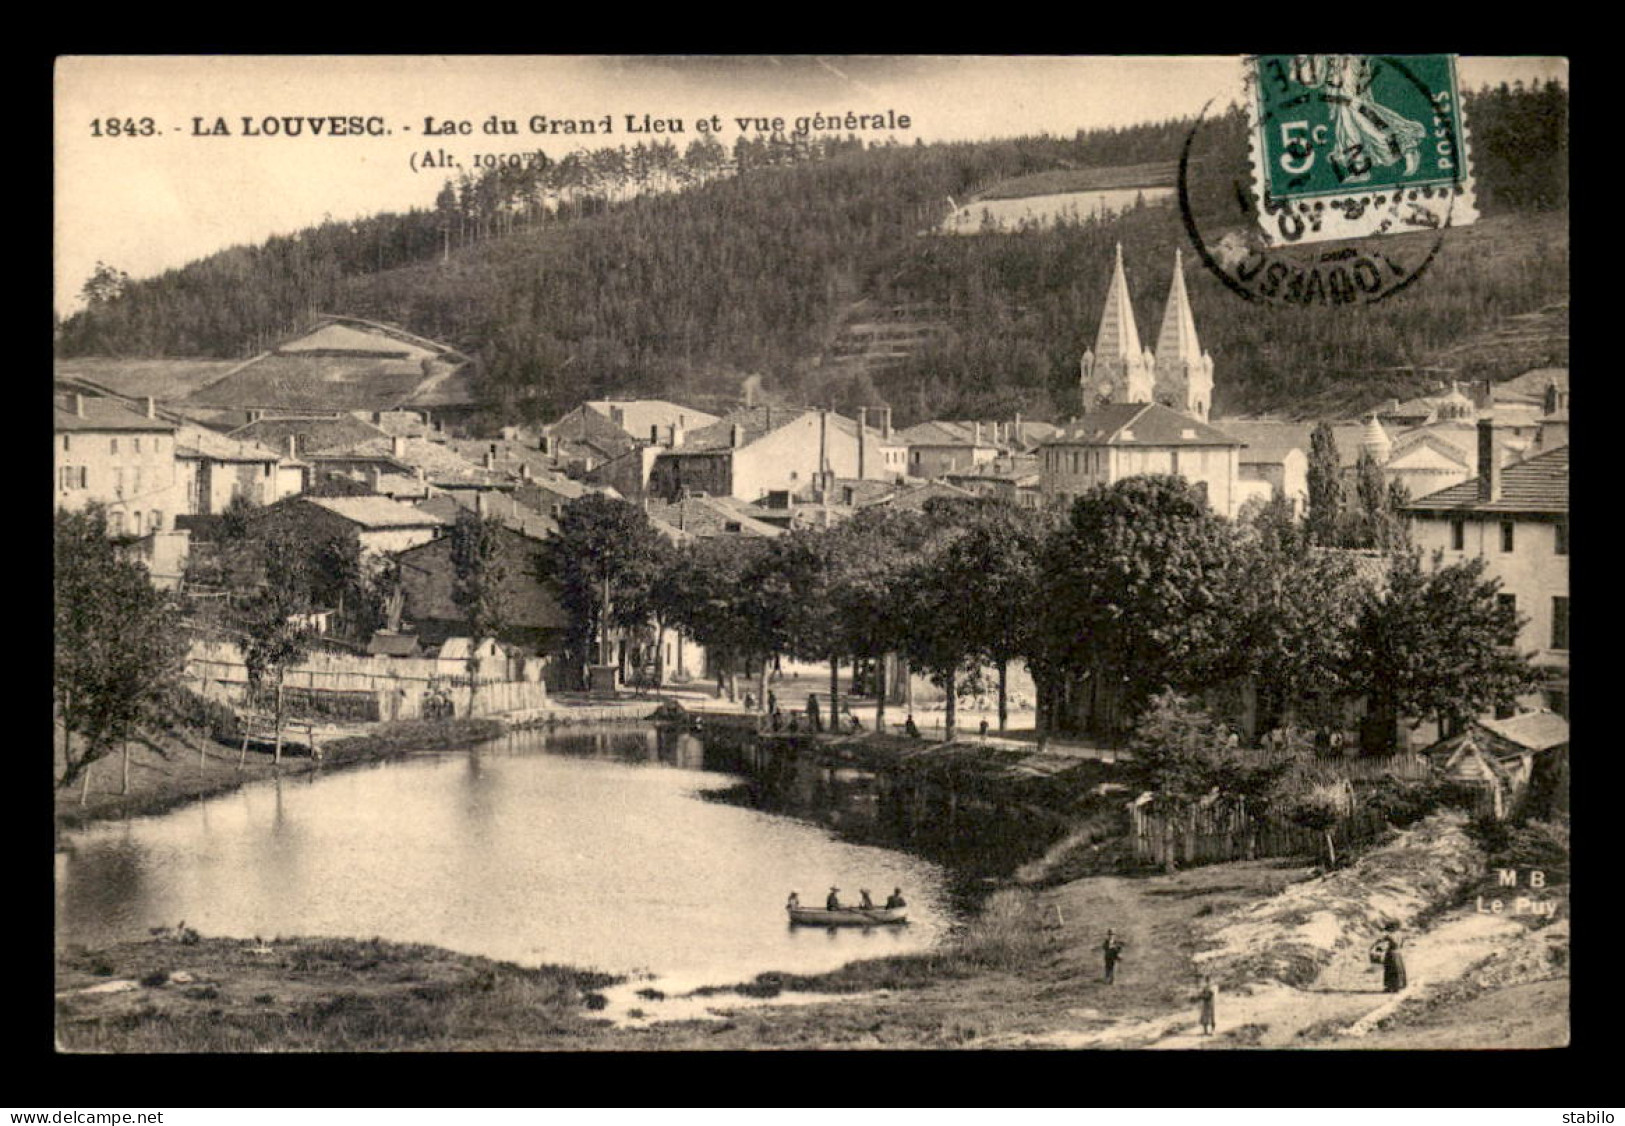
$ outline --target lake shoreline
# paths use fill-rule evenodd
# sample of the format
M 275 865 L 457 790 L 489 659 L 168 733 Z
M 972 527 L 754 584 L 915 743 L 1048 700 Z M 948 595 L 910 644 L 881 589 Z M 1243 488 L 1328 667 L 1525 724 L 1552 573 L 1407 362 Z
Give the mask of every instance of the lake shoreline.
M 58 851 L 63 847 L 63 833 L 99 822 L 157 815 L 234 791 L 249 783 L 377 762 L 407 754 L 474 745 L 499 738 L 507 729 L 499 719 L 467 718 L 378 724 L 371 730 L 324 744 L 321 759 L 284 753 L 278 765 L 272 751 L 251 745 L 245 753 L 228 747 L 197 731 L 133 745 L 130 793 L 115 793 L 107 786 L 91 790 L 91 801 L 80 805 L 77 785 L 55 790 L 55 826 Z M 94 763 L 92 780 L 122 766 L 117 752 Z M 60 752 L 57 759 L 57 776 L 61 771 Z

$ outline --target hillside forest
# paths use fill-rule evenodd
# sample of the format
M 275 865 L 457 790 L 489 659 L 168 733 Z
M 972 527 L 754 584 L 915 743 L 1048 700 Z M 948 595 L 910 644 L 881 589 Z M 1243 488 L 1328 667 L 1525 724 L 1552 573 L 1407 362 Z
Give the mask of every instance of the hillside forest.
M 727 407 L 752 374 L 772 399 L 835 406 L 892 405 L 901 425 L 928 417 L 1063 416 L 1077 411 L 1078 356 L 1092 344 L 1116 243 L 1121 242 L 1144 345 L 1153 345 L 1176 249 L 1190 245 L 1177 207 L 1143 202 L 1116 216 L 956 236 L 936 231 L 954 205 L 1011 193 L 1010 180 L 1056 171 L 1173 163 L 1190 140 L 1192 212 L 1203 232 L 1243 228 L 1236 188 L 1248 181 L 1246 115 L 1234 106 L 1201 119 L 972 143 L 866 144 L 854 137 L 783 138 L 603 149 L 448 181 L 434 207 L 319 225 L 254 246 L 236 246 L 151 279 L 129 281 L 109 267 L 86 284 L 87 307 L 56 325 L 59 356 L 228 357 L 254 355 L 324 311 L 384 320 L 449 344 L 479 360 L 479 392 L 487 421 L 552 418 L 586 397 L 649 396 Z M 1567 305 L 1567 90 L 1555 85 L 1487 89 L 1464 98 L 1481 221 L 1456 231 L 1422 283 L 1374 306 L 1302 308 L 1243 303 L 1186 256 L 1186 281 L 1204 347 L 1215 356 L 1217 414 L 1287 412 L 1317 398 L 1397 394 L 1441 353 L 1514 317 Z M 1479 349 L 1451 369 L 1453 379 L 1504 378 L 1541 363 L 1567 363 L 1566 331 L 1536 351 Z M 875 329 L 906 346 L 867 351 L 860 341 Z

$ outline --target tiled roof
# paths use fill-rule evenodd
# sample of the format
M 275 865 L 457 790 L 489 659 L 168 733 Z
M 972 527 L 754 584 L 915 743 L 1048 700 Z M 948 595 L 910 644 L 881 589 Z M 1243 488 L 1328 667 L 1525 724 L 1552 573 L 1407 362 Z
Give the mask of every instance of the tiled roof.
M 736 536 L 775 537 L 782 534 L 782 529 L 758 520 L 715 498 L 689 496 L 677 502 L 650 501 L 647 510 L 649 517 L 680 529 L 701 539 L 727 535 Z
M 179 427 L 176 440 L 176 456 L 207 458 L 216 461 L 239 462 L 274 462 L 282 459 L 282 454 L 257 442 L 235 439 L 187 422 Z
M 54 399 L 54 428 L 56 432 L 154 431 L 159 432 L 172 432 L 176 430 L 176 424 L 164 418 L 150 418 L 112 398 L 80 396 L 83 414 L 76 413 L 73 395 L 59 396 Z
M 1276 464 L 1283 460 L 1291 449 L 1302 450 L 1306 460 L 1309 455 L 1314 424 L 1271 420 L 1220 419 L 1211 424 L 1247 445 L 1240 455 L 1241 462 L 1251 464 Z M 1334 423 L 1331 428 L 1341 464 L 1352 467 L 1357 461 L 1365 426 L 1361 423 Z
M 1496 400 L 1508 400 L 1525 399 L 1538 402 L 1543 399 L 1548 385 L 1555 381 L 1561 391 L 1569 391 L 1569 368 L 1542 368 L 1529 371 L 1511 379 L 1493 385 L 1492 392 Z
M 300 454 L 320 453 L 339 448 L 347 448 L 372 439 L 387 438 L 382 430 L 347 414 L 330 416 L 262 418 L 230 432 L 228 436 L 240 440 L 257 442 L 273 449 L 286 450 L 288 436 L 297 436 Z
M 904 444 L 911 446 L 976 446 L 988 448 L 996 448 L 991 435 L 984 431 L 983 439 L 978 443 L 973 427 L 959 422 L 934 420 L 920 423 L 897 433 L 896 437 Z
M 497 493 L 487 493 L 485 497 L 485 512 L 488 517 L 498 520 L 504 527 L 533 539 L 541 540 L 556 533 L 559 528 L 553 519 L 522 504 L 512 497 Z M 460 510 L 477 511 L 479 503 L 475 496 L 440 493 L 417 503 L 417 509 L 443 518 L 448 523 L 455 523 Z
M 685 430 L 694 431 L 718 422 L 718 416 L 679 404 L 663 400 L 645 399 L 641 400 L 603 400 L 589 401 L 585 404 L 613 423 L 612 410 L 618 410 L 623 418 L 618 427 L 633 439 L 648 440 L 651 426 L 658 426 L 663 437 L 667 428 L 677 424 L 680 418 Z
M 1107 445 L 1128 447 L 1145 446 L 1243 446 L 1243 440 L 1224 431 L 1160 404 L 1112 404 L 1103 405 L 1081 418 L 1076 425 L 1067 427 L 1047 444 Z
M 1502 738 L 1533 750 L 1543 750 L 1569 743 L 1569 725 L 1566 719 L 1548 710 L 1541 709 L 1513 716 L 1506 719 L 1480 720 L 1479 724 Z
M 1569 474 L 1568 446 L 1564 446 L 1505 467 L 1501 471 L 1501 494 L 1497 500 L 1485 502 L 1479 499 L 1479 481 L 1476 477 L 1418 499 L 1407 506 L 1406 511 L 1421 513 L 1446 512 L 1567 513 Z
M 804 408 L 766 407 L 739 407 L 715 423 L 686 435 L 683 445 L 675 450 L 662 452 L 680 454 L 695 452 L 708 452 L 730 448 L 732 444 L 732 428 L 737 425 L 742 429 L 741 446 L 750 445 L 771 431 L 776 431 L 811 412 Z
M 618 454 L 636 445 L 631 436 L 607 417 L 584 403 L 544 429 L 546 433 L 566 444 L 580 443 L 589 445 L 601 456 Z
M 420 438 L 395 438 L 388 436 L 379 436 L 347 446 L 332 448 L 322 451 L 323 456 L 331 458 L 367 458 L 388 459 L 415 469 L 421 468 L 431 479 L 475 482 L 486 482 L 493 476 L 482 467 L 443 445 Z
M 441 526 L 451 522 L 444 518 L 382 496 L 367 495 L 346 497 L 303 497 L 305 501 L 368 528 Z

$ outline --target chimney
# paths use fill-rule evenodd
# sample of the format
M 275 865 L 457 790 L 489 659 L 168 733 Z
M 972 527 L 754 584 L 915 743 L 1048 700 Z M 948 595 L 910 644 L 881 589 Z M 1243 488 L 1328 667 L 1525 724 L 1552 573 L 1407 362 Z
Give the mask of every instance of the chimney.
M 1022 417 L 1020 412 L 1016 412 L 1014 416 L 1012 442 L 1012 446 L 1019 449 L 1024 443 L 1022 433 Z
M 482 518 L 486 517 L 488 504 L 487 496 L 484 490 L 478 490 L 475 494 L 475 513 Z
M 391 452 L 393 457 L 399 459 L 404 457 L 406 450 L 406 439 L 402 436 L 393 436 L 391 440 Z
M 538 450 L 544 454 L 552 454 L 552 449 L 553 440 L 550 435 L 543 433 L 538 440 Z
M 650 424 L 650 445 L 660 445 L 659 428 L 658 424 Z
M 531 476 L 531 472 L 529 464 L 525 462 L 521 462 L 519 466 L 519 475 L 522 480 L 529 480 Z
M 76 392 L 73 397 L 74 407 L 74 414 L 81 418 L 85 417 L 84 402 L 84 396 L 80 393 Z
M 484 454 L 483 463 L 486 470 L 495 470 L 496 455 L 495 452 L 489 450 Z
M 771 404 L 764 404 L 765 418 L 765 429 L 769 432 L 773 430 L 772 415 L 772 408 Z
M 420 464 L 414 467 L 414 477 L 420 482 L 426 481 L 426 472 L 423 466 Z
M 857 475 L 860 480 L 866 477 L 866 454 L 867 408 L 859 407 L 857 412 L 858 434 L 858 460 Z
M 381 476 L 379 468 L 375 465 L 369 465 L 366 470 L 366 478 L 367 484 L 371 492 L 375 494 L 380 492 L 380 480 Z
M 980 421 L 976 421 L 973 425 L 973 440 L 975 445 L 980 446 L 982 443 L 982 425 Z
M 144 400 L 145 416 L 149 419 L 156 419 L 156 410 L 155 399 L 151 396 L 147 396 Z
M 882 437 L 889 440 L 892 436 L 892 409 L 887 405 L 886 407 L 877 408 L 880 414 L 881 420 L 881 431 Z
M 730 432 L 730 446 L 734 448 L 740 447 L 743 443 L 743 438 L 744 428 L 739 424 L 736 423 L 732 425 Z
M 1480 502 L 1491 502 L 1501 499 L 1501 475 L 1500 452 L 1496 438 L 1494 421 L 1490 417 L 1478 421 L 1478 498 Z
M 298 455 L 298 436 L 294 434 L 289 434 L 286 439 L 286 455 L 289 460 L 297 459 Z
M 827 432 L 828 428 L 828 411 L 823 408 L 819 408 L 819 463 L 818 470 L 826 495 L 828 491 L 828 478 L 829 466 Z

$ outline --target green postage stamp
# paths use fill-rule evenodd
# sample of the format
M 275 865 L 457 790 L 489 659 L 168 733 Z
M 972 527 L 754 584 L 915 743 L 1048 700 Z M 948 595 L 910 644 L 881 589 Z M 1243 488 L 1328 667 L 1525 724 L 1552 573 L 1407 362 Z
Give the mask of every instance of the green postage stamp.
M 1466 225 L 1476 219 L 1467 130 L 1458 90 L 1454 55 L 1367 56 L 1365 55 L 1262 55 L 1248 59 L 1252 153 L 1258 218 L 1268 244 L 1278 246 Z

